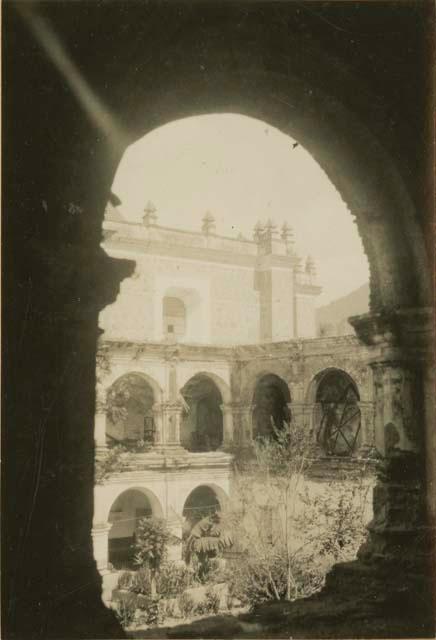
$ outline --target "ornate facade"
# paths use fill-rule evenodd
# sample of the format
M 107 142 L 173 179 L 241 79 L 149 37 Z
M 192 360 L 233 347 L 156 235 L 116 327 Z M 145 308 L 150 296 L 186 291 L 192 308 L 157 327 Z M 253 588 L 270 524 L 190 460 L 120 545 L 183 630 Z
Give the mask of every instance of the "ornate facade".
M 139 517 L 149 513 L 166 518 L 175 534 L 181 537 L 189 519 L 189 510 L 222 506 L 232 491 L 232 462 L 235 451 L 248 448 L 255 437 L 268 436 L 290 420 L 313 433 L 318 453 L 318 480 L 334 477 L 337 467 L 365 457 L 374 446 L 372 380 L 368 349 L 360 345 L 356 337 L 315 338 L 314 302 L 320 291 L 313 260 L 308 258 L 302 271 L 289 228 L 284 224 L 280 238 L 273 223 L 255 226 L 253 241 L 217 236 L 213 217 L 206 213 L 200 233 L 181 231 L 158 226 L 155 208 L 147 204 L 143 224 L 125 222 L 118 209 L 109 203 L 104 226 L 104 249 L 113 257 L 133 259 L 136 265 L 133 275 L 123 282 L 118 299 L 101 314 L 100 321 L 104 333 L 100 341 L 97 366 L 97 410 L 95 422 L 95 440 L 98 457 L 103 460 L 116 445 L 123 445 L 122 466 L 99 480 L 95 486 L 94 551 L 99 569 L 104 573 L 110 565 L 121 566 Z

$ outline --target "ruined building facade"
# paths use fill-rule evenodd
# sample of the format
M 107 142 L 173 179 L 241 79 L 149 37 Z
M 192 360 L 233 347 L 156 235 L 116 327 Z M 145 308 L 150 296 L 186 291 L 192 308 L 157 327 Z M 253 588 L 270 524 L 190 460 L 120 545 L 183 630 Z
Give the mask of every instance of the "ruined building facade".
M 334 478 L 337 467 L 364 458 L 374 448 L 372 372 L 368 364 L 368 349 L 350 335 L 337 338 L 315 338 L 315 301 L 321 290 L 312 258 L 307 259 L 303 268 L 287 224 L 279 234 L 272 222 L 255 227 L 253 240 L 218 236 L 212 214 L 204 215 L 201 232 L 185 231 L 159 226 L 154 206 L 147 205 L 142 223 L 127 222 L 113 204 L 108 205 L 104 225 L 104 248 L 111 257 L 128 259 L 136 263 L 134 274 L 123 282 L 117 300 L 100 314 L 101 335 L 97 365 L 97 411 L 95 421 L 95 440 L 97 455 L 102 460 L 109 450 L 120 443 L 127 449 L 123 467 L 99 479 L 95 487 L 93 537 L 96 564 L 103 573 L 112 565 L 119 569 L 131 545 L 138 518 L 148 514 L 166 518 L 174 533 L 180 537 L 196 510 L 222 506 L 232 493 L 232 462 L 235 451 L 249 447 L 254 438 L 270 436 L 278 428 L 291 421 L 313 433 L 320 462 L 320 477 Z

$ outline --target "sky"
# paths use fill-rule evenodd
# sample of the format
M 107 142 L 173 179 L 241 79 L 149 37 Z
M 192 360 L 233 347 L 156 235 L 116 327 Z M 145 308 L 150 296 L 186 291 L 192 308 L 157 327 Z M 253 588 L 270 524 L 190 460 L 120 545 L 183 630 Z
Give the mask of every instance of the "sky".
M 293 228 L 297 253 L 305 259 L 308 254 L 314 258 L 322 291 L 317 306 L 323 305 L 352 291 L 369 280 L 368 263 L 353 219 L 338 193 L 321 168 L 301 145 L 293 146 L 294 140 L 273 127 L 261 121 L 237 114 L 216 114 L 199 116 L 178 120 L 152 131 L 127 149 L 117 170 L 112 189 L 122 202 L 120 209 L 127 220 L 141 221 L 146 202 L 152 201 L 157 209 L 158 224 L 190 230 L 200 230 L 204 214 L 208 210 L 215 216 L 217 234 L 236 237 L 240 233 L 251 240 L 255 223 L 272 219 L 280 228 L 285 221 Z

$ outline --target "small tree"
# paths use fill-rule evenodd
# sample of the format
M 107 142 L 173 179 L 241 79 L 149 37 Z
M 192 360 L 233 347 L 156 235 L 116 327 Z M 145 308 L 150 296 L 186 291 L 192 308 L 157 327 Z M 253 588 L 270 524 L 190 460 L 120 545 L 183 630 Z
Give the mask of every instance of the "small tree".
M 240 497 L 234 508 L 239 514 L 236 540 L 247 553 L 234 575 L 240 595 L 246 593 L 251 604 L 270 599 L 294 599 L 311 594 L 322 585 L 328 566 L 339 559 L 351 559 L 363 539 L 365 531 L 365 502 L 369 488 L 362 476 L 341 478 L 330 484 L 323 483 L 314 491 L 309 491 L 306 480 L 308 469 L 314 457 L 312 433 L 294 424 L 285 424 L 283 428 L 274 430 L 274 438 L 257 440 L 253 445 L 252 459 L 243 463 L 241 473 L 236 472 L 236 493 Z
M 313 456 L 313 438 L 310 432 L 291 423 L 284 423 L 283 428 L 276 428 L 273 424 L 273 437 L 257 439 L 253 444 L 253 456 L 251 461 L 244 463 L 244 471 L 238 475 L 238 484 L 242 510 L 244 514 L 242 521 L 242 536 L 245 540 L 245 545 L 252 555 L 256 556 L 268 575 L 270 589 L 276 599 L 281 599 L 282 589 L 273 576 L 278 573 L 267 568 L 277 566 L 277 559 L 281 558 L 280 564 L 284 564 L 284 573 L 286 577 L 285 597 L 289 600 L 297 593 L 298 587 L 294 571 L 294 561 L 291 544 L 294 534 L 298 496 L 307 469 Z M 266 509 L 275 521 L 266 526 L 264 515 Z M 262 493 L 263 505 L 259 505 L 259 493 Z M 274 544 L 271 538 L 274 523 Z
M 156 597 L 156 580 L 157 574 L 163 562 L 166 560 L 168 544 L 180 542 L 169 530 L 165 520 L 157 518 L 142 518 L 138 523 L 134 547 L 135 551 L 134 561 L 136 565 L 146 568 L 150 573 L 150 584 L 152 597 Z

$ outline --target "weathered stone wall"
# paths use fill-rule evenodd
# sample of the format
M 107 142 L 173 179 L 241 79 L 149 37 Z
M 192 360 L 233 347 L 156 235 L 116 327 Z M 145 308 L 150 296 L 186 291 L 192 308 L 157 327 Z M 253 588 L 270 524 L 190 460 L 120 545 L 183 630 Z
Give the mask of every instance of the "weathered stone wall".
M 21 639 L 123 637 L 123 631 L 101 603 L 100 578 L 93 558 L 90 533 L 93 509 L 93 427 L 95 408 L 95 362 L 99 311 L 115 299 L 119 282 L 131 273 L 130 265 L 107 258 L 99 248 L 102 219 L 116 167 L 127 144 L 168 121 L 200 113 L 235 112 L 263 119 L 297 139 L 320 163 L 355 216 L 371 269 L 371 311 L 392 315 L 395 311 L 432 306 L 433 223 L 432 90 L 434 6 L 426 3 L 331 3 L 305 7 L 300 3 L 192 3 L 50 3 L 36 4 L 10 1 L 3 6 L 4 83 L 9 89 L 4 101 L 4 126 L 3 224 L 7 238 L 4 265 L 5 326 L 11 327 L 4 354 L 7 389 L 3 437 L 5 483 L 3 549 L 4 598 L 3 635 Z M 421 532 L 377 529 L 378 541 L 397 553 L 389 567 L 375 554 L 366 566 L 343 567 L 330 579 L 330 600 L 324 594 L 290 626 L 306 637 L 351 637 L 357 633 L 369 637 L 434 635 L 434 613 L 427 575 L 421 582 L 409 580 L 428 566 L 431 550 L 424 544 L 434 531 L 434 452 L 432 411 L 430 405 L 424 414 L 413 406 L 413 422 L 425 443 L 406 474 L 403 460 L 386 468 L 393 512 L 402 492 L 420 507 Z M 54 40 L 41 35 L 41 24 L 59 40 L 55 56 L 49 46 Z M 427 398 L 434 398 L 434 377 L 426 373 Z M 399 573 L 402 560 L 407 559 L 413 571 Z M 411 327 L 401 335 L 415 341 L 416 333 Z M 62 49 L 73 65 L 62 66 Z M 83 85 L 89 89 L 91 99 L 83 101 Z M 417 542 L 427 558 L 418 561 Z M 427 479 L 422 475 L 429 460 Z

